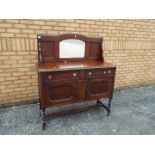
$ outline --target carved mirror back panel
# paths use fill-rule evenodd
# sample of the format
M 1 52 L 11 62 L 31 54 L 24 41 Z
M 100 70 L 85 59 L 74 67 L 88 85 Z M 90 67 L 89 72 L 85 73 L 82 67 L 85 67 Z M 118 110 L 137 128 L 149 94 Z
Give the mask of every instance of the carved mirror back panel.
M 38 35 L 37 40 L 38 38 L 38 55 L 39 63 L 48 63 L 61 61 L 68 60 L 66 61 L 83 60 L 103 60 L 102 54 L 103 55 L 102 47 L 103 39 L 101 38 L 92 38 L 77 34 L 64 34 L 62 35 L 56 36 L 52 36 Z

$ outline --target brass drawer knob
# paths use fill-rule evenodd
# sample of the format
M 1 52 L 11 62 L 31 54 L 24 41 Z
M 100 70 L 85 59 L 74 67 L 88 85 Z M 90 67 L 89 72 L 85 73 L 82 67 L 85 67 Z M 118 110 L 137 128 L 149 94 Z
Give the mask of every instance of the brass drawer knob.
M 48 78 L 50 81 L 52 79 L 52 75 L 49 75 Z
M 73 73 L 73 75 L 75 78 L 77 74 L 75 73 Z
M 92 75 L 92 72 L 87 73 L 90 75 Z

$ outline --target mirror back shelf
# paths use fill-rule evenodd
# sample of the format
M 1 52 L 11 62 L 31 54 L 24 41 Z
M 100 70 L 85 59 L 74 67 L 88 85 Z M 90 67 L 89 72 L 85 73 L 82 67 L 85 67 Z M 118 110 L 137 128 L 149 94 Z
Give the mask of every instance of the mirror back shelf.
M 64 34 L 60 35 L 56 35 L 58 36 L 51 35 L 53 36 L 43 35 L 39 35 L 37 36 L 38 44 L 38 59 L 39 63 L 48 63 L 66 61 L 80 61 L 93 60 L 104 61 L 103 56 L 102 44 L 103 40 L 102 38 L 97 38 L 87 37 L 82 35 L 76 34 Z

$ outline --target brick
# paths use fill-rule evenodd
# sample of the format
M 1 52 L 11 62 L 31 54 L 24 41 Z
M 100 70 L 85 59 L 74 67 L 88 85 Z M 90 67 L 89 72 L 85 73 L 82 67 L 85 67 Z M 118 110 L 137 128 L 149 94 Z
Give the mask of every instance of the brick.
M 25 50 L 26 49 L 25 46 L 25 40 L 23 39 L 21 39 L 21 50 Z
M 80 23 L 80 27 L 85 28 L 89 28 L 91 26 L 87 24 L 88 25 L 84 24 L 85 25 L 81 24 Z
M 10 56 L 10 59 L 13 60 L 19 60 L 23 59 L 23 56 L 19 56 L 21 55 L 17 56 Z
M 0 38 L 0 52 L 2 49 L 2 43 Z
M 19 68 L 24 67 L 24 63 L 22 64 L 11 64 L 11 67 L 15 68 Z
M 22 29 L 27 28 L 27 25 L 25 24 L 13 24 L 13 27 L 16 28 L 21 28 Z
M 30 88 L 31 84 L 29 83 L 20 83 L 19 86 L 22 87 L 28 87 L 29 86 Z M 22 94 L 29 94 L 31 92 L 29 91 L 24 92 L 26 91 L 22 92 Z
M 33 20 L 20 20 L 20 23 L 25 24 L 33 24 Z
M 4 77 L 0 77 L 0 82 L 5 81 L 5 78 Z
M 82 20 L 79 19 L 75 21 L 77 22 L 75 23 L 85 24 L 86 22 L 87 21 L 80 19 Z
M 25 75 L 24 76 L 20 76 L 19 79 L 30 79 L 31 77 L 32 76 Z
M 84 33 L 85 29 L 86 28 L 80 28 L 78 27 L 74 29 L 77 31 L 83 31 Z
M 65 27 L 71 25 L 68 23 L 58 23 L 58 26 L 64 26 Z
M 33 24 L 41 25 L 45 25 L 45 21 L 40 21 L 42 20 L 35 21 L 34 19 Z
M 12 76 L 16 76 L 14 77 L 18 76 L 22 76 L 26 74 L 23 72 L 14 72 L 13 71 Z
M 1 55 L 6 56 L 12 55 L 16 55 L 16 52 L 11 52 L 13 51 L 9 52 L 11 51 L 4 51 L 6 52 L 1 52 Z
M 30 68 L 18 68 L 19 73 L 21 71 L 25 72 L 26 71 L 30 71 Z
M 33 50 L 35 49 L 34 44 L 35 46 L 34 39 L 30 39 L 30 49 Z
M 18 62 L 15 60 L 4 60 L 4 64 L 16 64 Z
M 14 34 L 16 38 L 28 38 L 29 35 L 27 34 L 21 34 L 15 33 L 17 34 Z
M 18 60 L 18 63 L 21 64 L 30 63 L 30 60 L 28 59 L 21 59 L 23 60 Z
M 86 21 L 86 24 L 95 24 L 95 21 L 91 20 L 90 21 Z
M 10 23 L 19 23 L 19 20 L 17 19 L 6 19 L 5 22 Z
M 8 51 L 12 51 L 12 46 L 11 39 L 9 38 L 6 39 Z
M 12 24 L 6 23 L 1 23 L 0 26 L 0 28 L 11 28 L 12 26 Z
M 57 26 L 58 23 L 56 22 L 51 21 L 47 21 L 46 24 L 46 25 L 53 26 Z
M 8 58 L 10 57 L 1 55 L 0 58 L 0 60 L 5 60 L 10 59 Z
M 59 31 L 64 30 L 64 27 L 53 27 L 54 30 L 58 30 Z
M 3 85 L 0 85 L 0 90 L 3 89 L 5 89 L 7 87 Z M 5 95 L 4 93 L 3 95 Z M 1 96 L 1 95 L 0 94 L 0 96 Z M 0 100 L 1 100 L 1 99 L 0 98 Z
M 13 37 L 15 35 L 12 33 L 1 33 L 0 36 L 3 37 Z
M 75 28 L 73 27 L 65 27 L 65 30 L 68 31 L 75 31 Z
M 6 39 L 3 39 L 1 40 L 2 50 L 6 51 L 4 50 L 7 50 L 7 44 Z
M 37 35 L 38 34 L 46 34 L 45 30 L 35 30 L 35 34 Z
M 1 75 L 0 73 L 0 77 L 4 77 L 11 76 L 11 73 L 2 73 Z
M 52 28 L 52 26 L 41 26 L 41 29 L 47 30 L 51 30 Z
M 21 40 L 20 39 L 16 39 L 16 49 L 20 51 L 21 49 Z
M 7 88 L 7 89 L 10 88 L 8 89 L 13 88 L 17 88 L 18 86 L 18 84 L 10 84 L 12 85 L 8 85 Z M 13 95 L 12 97 L 14 98 Z
M 15 51 L 16 51 L 16 41 L 17 40 L 13 39 L 11 41 L 12 46 L 12 50 Z
M 12 28 L 14 29 L 7 29 L 7 32 L 16 33 L 20 33 L 20 29 Z
M 6 32 L 6 29 L 4 28 L 0 28 L 0 32 Z
M 77 23 L 70 23 L 69 26 L 74 27 L 79 27 L 79 24 Z
M 22 29 L 22 33 L 28 33 L 26 34 L 32 33 L 35 31 L 28 29 Z
M 28 25 L 28 28 L 31 29 L 40 29 L 40 26 L 36 25 Z
M 1 91 L 2 93 L 6 93 L 13 92 L 13 89 L 9 89 L 11 88 L 7 89 L 2 89 Z
M 28 52 L 30 51 L 27 51 L 23 50 L 25 51 L 21 51 L 15 54 L 18 55 L 23 55 L 23 56 L 31 54 Z
M 22 88 L 14 88 L 14 91 L 23 91 L 27 89 L 24 87 Z
M 29 50 L 30 45 L 29 44 L 29 39 L 25 39 L 25 46 L 26 50 Z
M 72 23 L 73 23 L 77 20 L 73 19 L 66 19 L 65 22 Z M 61 21 L 62 23 L 62 20 Z
M 11 80 L 11 81 L 19 79 L 17 77 L 13 77 L 9 76 L 11 77 L 6 77 L 6 80 L 9 80 L 7 81 Z
M 15 84 L 21 84 L 25 83 L 25 80 L 19 80 L 19 79 L 15 81 L 12 82 Z

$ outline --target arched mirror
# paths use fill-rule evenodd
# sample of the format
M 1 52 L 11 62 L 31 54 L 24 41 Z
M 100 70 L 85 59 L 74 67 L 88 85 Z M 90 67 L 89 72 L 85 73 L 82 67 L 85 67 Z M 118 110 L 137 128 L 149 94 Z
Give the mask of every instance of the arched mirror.
M 62 40 L 59 45 L 59 57 L 62 58 L 84 58 L 85 52 L 85 42 L 81 40 L 77 39 L 64 39 L 66 40 Z

